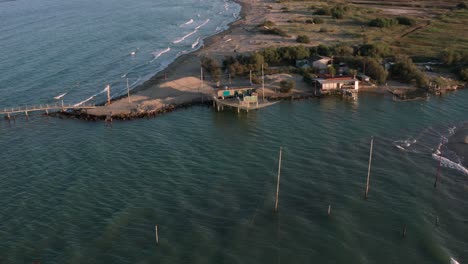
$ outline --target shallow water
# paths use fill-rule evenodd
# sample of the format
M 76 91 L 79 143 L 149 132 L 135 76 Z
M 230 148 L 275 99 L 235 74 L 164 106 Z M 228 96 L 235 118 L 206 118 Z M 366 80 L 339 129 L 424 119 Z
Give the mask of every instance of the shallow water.
M 442 167 L 439 188 L 432 188 L 439 161 L 431 156 L 440 142 L 432 134 L 448 136 L 450 128 L 466 120 L 468 91 L 462 91 L 443 98 L 433 98 L 428 101 L 397 103 L 382 95 L 360 95 L 357 102 L 349 102 L 334 98 L 280 103 L 256 112 L 238 114 L 234 112 L 215 112 L 212 108 L 195 107 L 146 120 L 115 122 L 112 129 L 100 123 L 40 117 L 17 121 L 13 124 L 1 122 L 2 165 L 0 169 L 2 210 L 0 222 L 0 263 L 29 263 L 36 259 L 49 263 L 265 263 L 277 262 L 298 263 L 310 262 L 333 263 L 446 263 L 451 255 L 463 263 L 468 260 L 468 244 L 467 175 L 456 169 Z M 278 214 L 273 213 L 279 145 L 283 147 L 282 179 Z M 365 201 L 363 197 L 371 135 L 375 138 L 369 200 Z M 422 143 L 418 151 L 403 151 L 394 145 L 409 138 Z M 155 245 L 154 224 L 159 224 L 159 246 Z M 400 234 L 406 224 L 408 236 L 403 240 Z M 333 216 L 327 217 L 327 208 L 331 203 Z M 439 227 L 435 226 L 435 217 L 439 217 Z

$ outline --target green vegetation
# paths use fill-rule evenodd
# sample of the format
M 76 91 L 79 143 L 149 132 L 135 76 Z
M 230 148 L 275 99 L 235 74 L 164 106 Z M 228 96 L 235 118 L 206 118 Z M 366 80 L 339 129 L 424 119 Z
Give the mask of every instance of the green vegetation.
M 263 27 L 273 27 L 277 25 L 273 22 L 268 20 L 267 20 L 265 21 L 258 26 Z
M 456 8 L 457 7 L 459 9 L 468 9 L 468 5 L 465 3 L 464 2 L 457 4 Z
M 323 24 L 324 22 L 324 20 L 322 18 L 316 17 L 317 18 L 313 18 L 313 23 L 316 24 Z
M 403 25 L 412 26 L 416 24 L 416 23 L 415 19 L 414 19 L 407 17 L 397 17 L 396 19 L 398 23 L 398 24 Z
M 369 26 L 371 27 L 375 27 L 384 28 L 393 26 L 399 23 L 398 22 L 398 21 L 394 19 L 384 18 L 377 18 L 375 19 L 374 19 L 369 22 Z
M 212 76 L 213 80 L 217 81 L 220 80 L 221 76 L 221 69 L 220 65 L 218 61 L 212 58 L 208 57 L 203 57 L 201 60 L 202 68 Z
M 300 35 L 296 38 L 296 42 L 300 43 L 304 43 L 306 44 L 310 43 L 310 38 L 306 35 Z
M 279 28 L 274 28 L 270 29 L 262 29 L 261 32 L 265 34 L 278 35 L 284 37 L 289 37 L 289 35 L 283 30 Z
M 284 80 L 280 81 L 280 92 L 285 93 L 290 92 L 295 86 L 295 82 L 291 80 L 285 81 L 287 80 Z
M 406 56 L 399 56 L 395 59 L 395 63 L 391 69 L 392 78 L 393 77 L 402 81 L 415 84 L 419 87 L 424 88 L 428 86 L 429 81 L 425 74 L 423 73 L 415 66 L 410 58 Z
M 468 67 L 466 68 L 461 68 L 459 72 L 459 75 L 462 80 L 466 82 L 468 82 Z

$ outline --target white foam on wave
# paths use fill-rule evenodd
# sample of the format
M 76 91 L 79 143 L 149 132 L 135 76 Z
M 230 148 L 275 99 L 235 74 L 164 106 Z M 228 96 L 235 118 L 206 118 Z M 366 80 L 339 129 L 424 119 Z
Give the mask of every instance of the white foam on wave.
M 468 168 L 465 167 L 460 163 L 455 162 L 447 158 L 442 156 L 441 151 L 442 144 L 439 144 L 439 145 L 437 149 L 433 154 L 432 152 L 432 157 L 440 162 L 442 166 L 458 170 L 466 175 L 468 175 Z
M 64 94 L 61 94 L 57 96 L 54 97 L 54 99 L 58 100 L 65 96 L 67 93 L 62 93 Z
M 151 62 L 157 59 L 162 55 L 165 53 L 169 52 L 171 50 L 169 46 L 167 49 L 166 47 L 166 49 L 153 52 L 152 53 L 154 57 L 152 61 L 151 59 Z
M 408 139 L 404 140 L 400 140 L 394 141 L 394 146 L 402 150 L 407 151 L 407 147 L 408 148 L 412 145 L 416 143 L 418 141 L 415 139 Z
M 191 19 L 190 20 L 181 25 L 181 26 L 186 25 L 192 24 L 194 21 L 195 20 Z
M 199 45 L 200 41 L 200 37 L 198 37 L 194 43 L 193 43 L 191 47 L 192 47 L 193 50 L 195 48 Z
M 209 23 L 210 19 L 206 19 L 204 22 L 195 28 L 197 30 L 201 28 L 207 24 Z
M 101 94 L 106 92 L 108 88 L 107 86 L 106 88 L 104 88 L 101 92 L 97 93 L 86 99 L 76 104 L 73 105 L 75 106 L 79 106 L 91 100 L 97 96 Z
M 195 30 L 178 39 L 172 42 L 175 44 L 179 43 L 183 41 L 187 38 L 196 33 L 197 31 L 197 29 L 195 29 Z

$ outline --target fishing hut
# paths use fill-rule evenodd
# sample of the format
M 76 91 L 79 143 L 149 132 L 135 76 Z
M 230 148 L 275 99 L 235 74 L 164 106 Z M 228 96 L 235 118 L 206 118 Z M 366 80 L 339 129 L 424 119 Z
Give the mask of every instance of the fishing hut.
M 278 102 L 270 102 L 265 99 L 262 94 L 262 98 L 259 98 L 259 94 L 257 93 L 255 88 L 247 87 L 242 87 L 234 88 L 224 87 L 226 88 L 215 91 L 213 95 L 213 106 L 216 107 L 217 111 L 224 110 L 224 107 L 235 109 L 238 113 L 242 110 L 245 110 L 246 112 L 264 107 L 277 103 Z

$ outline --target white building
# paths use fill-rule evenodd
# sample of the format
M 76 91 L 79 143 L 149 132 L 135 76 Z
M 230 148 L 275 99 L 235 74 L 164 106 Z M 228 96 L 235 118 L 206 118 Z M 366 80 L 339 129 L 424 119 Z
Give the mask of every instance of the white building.
M 334 77 L 332 78 L 320 78 L 314 79 L 316 87 L 315 88 L 323 92 L 327 92 L 335 90 L 346 89 L 356 90 L 356 92 L 359 88 L 359 82 L 358 80 L 351 77 Z

